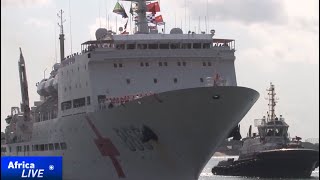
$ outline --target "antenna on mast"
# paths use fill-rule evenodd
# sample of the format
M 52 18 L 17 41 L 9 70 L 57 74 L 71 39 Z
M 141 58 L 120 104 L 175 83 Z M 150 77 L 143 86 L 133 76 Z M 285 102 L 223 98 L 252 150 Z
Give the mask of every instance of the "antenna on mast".
M 101 12 L 100 14 L 101 1 L 99 1 L 99 19 L 100 29 L 101 27 Z
M 209 25 L 207 24 L 209 24 L 208 20 L 209 22 L 208 13 L 208 0 L 206 2 L 206 14 L 205 18 L 207 18 L 205 20 L 206 22 L 205 23 L 206 29 L 205 30 L 207 34 L 207 30 Z
M 62 18 L 64 17 L 62 16 L 64 12 L 63 10 L 60 10 L 58 14 L 57 15 L 60 19 L 60 23 L 58 23 L 58 25 L 60 28 L 59 41 L 60 39 L 60 56 L 61 62 L 63 61 L 64 57 L 64 42 L 65 38 L 64 40 L 63 24 L 66 20 Z
M 56 39 L 56 28 L 54 25 L 54 36 L 55 50 L 55 61 L 57 64 L 57 52 Z
M 187 2 L 186 1 L 188 0 L 185 0 L 185 30 L 187 30 L 187 25 L 186 14 L 186 10 Z M 182 27 L 181 26 L 181 28 L 182 28 Z
M 70 45 L 71 49 L 70 47 L 71 53 L 72 55 L 72 37 L 71 24 L 71 10 L 70 6 L 71 8 L 70 3 L 71 0 L 69 0 L 69 12 L 70 26 L 70 43 L 71 47 Z

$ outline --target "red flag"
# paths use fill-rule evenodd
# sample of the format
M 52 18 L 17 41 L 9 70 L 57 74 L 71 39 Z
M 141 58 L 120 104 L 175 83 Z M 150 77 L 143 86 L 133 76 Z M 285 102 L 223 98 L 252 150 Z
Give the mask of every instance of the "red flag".
M 156 16 L 154 21 L 157 23 L 162 23 L 163 21 L 162 15 L 158 15 L 160 16 Z
M 152 12 L 154 15 L 156 12 L 160 12 L 160 7 L 158 3 L 159 2 L 153 2 L 155 3 L 151 3 L 147 5 L 147 12 Z

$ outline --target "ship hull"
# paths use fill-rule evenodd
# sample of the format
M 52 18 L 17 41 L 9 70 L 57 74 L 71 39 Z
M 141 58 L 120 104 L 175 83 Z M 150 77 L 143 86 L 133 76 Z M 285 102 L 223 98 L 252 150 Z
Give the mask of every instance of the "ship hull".
M 254 158 L 247 159 L 230 162 L 230 164 L 222 166 L 217 166 L 212 169 L 212 173 L 216 175 L 237 176 L 257 177 L 278 178 L 306 178 L 310 177 L 313 170 L 318 166 L 319 156 L 319 151 L 308 149 L 283 149 L 281 150 L 273 150 L 261 152 L 257 154 Z
M 57 153 L 46 151 L 35 154 L 31 151 L 29 155 L 63 155 L 63 179 L 110 179 L 128 179 L 136 180 L 140 179 L 179 180 L 197 180 L 203 168 L 210 159 L 218 146 L 229 133 L 240 121 L 253 105 L 259 97 L 259 93 L 249 88 L 236 87 L 206 87 L 178 90 L 161 93 L 132 101 L 116 107 L 106 109 L 96 112 L 92 112 L 59 118 L 55 123 L 54 127 L 60 128 L 62 132 L 56 135 L 56 137 L 67 144 L 67 150 Z M 50 141 L 54 140 L 55 134 L 46 140 Z M 149 131 L 149 136 L 144 133 L 145 128 Z

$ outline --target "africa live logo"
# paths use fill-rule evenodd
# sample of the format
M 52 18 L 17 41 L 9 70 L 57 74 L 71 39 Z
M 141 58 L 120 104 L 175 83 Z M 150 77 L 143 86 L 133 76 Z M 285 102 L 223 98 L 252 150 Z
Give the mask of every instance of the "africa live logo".
M 27 157 L 17 156 L 15 157 L 1 157 L 1 179 L 3 178 L 7 180 L 24 179 L 49 179 L 47 180 L 56 179 L 62 179 L 62 157 L 43 157 L 39 156 L 35 157 Z

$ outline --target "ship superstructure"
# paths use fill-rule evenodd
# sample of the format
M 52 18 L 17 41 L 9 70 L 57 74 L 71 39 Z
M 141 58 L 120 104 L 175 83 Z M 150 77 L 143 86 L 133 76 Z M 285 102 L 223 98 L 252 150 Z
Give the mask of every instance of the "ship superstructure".
M 259 94 L 251 89 L 237 86 L 234 64 L 235 41 L 230 39 L 216 39 L 212 30 L 210 34 L 183 33 L 179 28 L 172 29 L 168 35 L 149 30 L 146 25 L 146 1 L 137 0 L 138 28 L 136 34 L 116 34 L 112 31 L 101 28 L 96 31 L 96 40 L 84 42 L 81 46 L 81 52 L 64 57 L 62 10 L 60 11 L 61 29 L 60 40 L 61 62 L 54 65 L 49 78 L 41 80 L 37 85 L 37 90 L 41 100 L 35 102 L 28 117 L 28 111 L 19 112 L 19 108 L 14 108 L 7 120 L 8 126 L 6 130 L 6 144 L 2 144 L 2 154 L 7 155 L 39 156 L 46 155 L 63 156 L 63 179 L 165 179 L 186 180 L 197 179 L 202 169 L 213 154 L 218 145 L 239 122 L 256 101 Z M 31 122 L 31 136 L 26 139 L 17 125 L 21 122 Z M 24 107 L 28 104 L 23 100 Z M 23 81 L 20 86 L 25 87 Z

